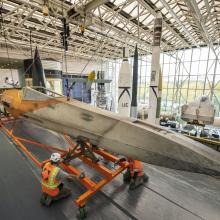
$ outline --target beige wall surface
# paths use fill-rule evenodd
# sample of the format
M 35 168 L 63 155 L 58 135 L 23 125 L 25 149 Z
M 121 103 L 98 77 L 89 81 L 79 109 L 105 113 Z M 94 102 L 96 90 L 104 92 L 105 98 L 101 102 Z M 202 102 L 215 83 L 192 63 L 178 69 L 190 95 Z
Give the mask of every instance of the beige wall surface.
M 66 71 L 66 65 L 67 67 L 67 73 L 80 74 L 87 74 L 93 70 L 97 71 L 101 69 L 102 62 L 94 59 L 93 58 L 90 60 L 78 57 L 68 57 L 67 60 L 67 66 L 64 61 L 65 60 L 62 56 L 54 54 L 48 53 L 43 52 L 39 50 L 40 55 L 43 65 L 44 66 L 47 62 L 46 66 L 50 65 L 50 69 L 59 69 L 61 68 L 65 73 Z M 9 48 L 9 57 L 13 66 L 16 66 L 16 62 L 21 63 L 25 59 L 29 59 L 31 58 L 30 54 L 30 50 L 25 53 L 24 52 Z M 8 58 L 7 53 L 6 49 L 0 47 L 0 61 L 4 59 L 6 63 Z M 55 60 L 49 62 L 45 60 L 51 60 L 51 59 Z M 1 64 L 0 67 L 1 69 Z
M 19 82 L 19 77 L 18 70 L 14 69 L 10 70 L 11 69 L 0 69 L 0 87 L 4 87 L 9 85 L 5 84 L 5 77 L 8 77 L 9 79 L 9 83 L 12 83 L 12 77 L 15 84 L 18 80 Z

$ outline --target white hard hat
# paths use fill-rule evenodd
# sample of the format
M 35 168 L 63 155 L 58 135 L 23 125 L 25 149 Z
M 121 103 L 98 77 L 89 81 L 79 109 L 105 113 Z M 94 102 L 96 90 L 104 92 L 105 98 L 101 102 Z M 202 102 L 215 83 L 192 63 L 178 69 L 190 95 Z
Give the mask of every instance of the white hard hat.
M 52 153 L 50 159 L 51 161 L 57 163 L 55 162 L 59 162 L 61 158 L 61 154 L 59 153 Z

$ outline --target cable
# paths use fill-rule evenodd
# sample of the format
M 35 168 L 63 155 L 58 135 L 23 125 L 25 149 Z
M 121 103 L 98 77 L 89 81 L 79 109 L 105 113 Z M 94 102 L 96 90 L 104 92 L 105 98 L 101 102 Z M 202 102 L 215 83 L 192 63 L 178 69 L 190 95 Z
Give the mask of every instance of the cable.
M 140 27 L 140 7 L 139 9 L 140 6 L 138 1 L 137 5 L 138 9 L 137 7 L 138 13 L 138 40 L 140 40 L 140 29 L 139 31 Z
M 104 44 L 104 40 L 103 42 L 104 37 L 109 37 L 107 36 L 114 26 L 114 21 L 116 20 L 117 16 L 115 16 L 111 26 L 107 33 L 105 35 L 104 33 L 100 40 L 100 43 L 97 47 L 97 48 L 92 55 L 88 61 L 85 65 L 80 74 L 82 77 L 83 72 L 89 64 L 100 48 L 101 50 Z
M 8 58 L 8 62 L 10 66 L 10 69 L 12 81 L 13 86 L 14 88 L 16 84 L 14 83 L 13 74 L 12 72 L 10 59 L 9 54 L 7 40 L 4 27 L 3 16 L 2 14 L 3 2 L 2 3 L 0 12 L 1 14 L 1 20 L 2 26 L 1 24 L 2 28 L 1 28 L 3 31 L 3 36 L 5 40 L 6 47 Z M 34 60 L 33 58 L 33 61 L 26 70 L 25 72 L 24 70 L 24 75 L 29 71 L 32 66 L 39 57 L 38 55 Z M 32 53 L 32 49 L 31 30 L 30 31 L 30 42 L 31 52 L 31 56 L 33 56 Z
M 32 60 L 33 58 L 32 45 L 32 31 L 30 29 L 30 45 L 31 55 Z
M 8 62 L 10 70 L 12 82 L 13 87 L 15 87 L 14 79 L 13 78 L 13 74 L 12 72 L 10 59 L 9 54 L 7 41 L 6 36 L 4 25 L 3 16 L 2 12 L 3 10 L 3 2 L 2 2 L 0 10 L 1 18 L 1 29 L 2 29 L 5 42 L 7 54 Z
M 67 57 L 66 53 L 67 47 L 67 37 L 68 37 L 66 32 L 67 32 L 66 18 L 64 16 L 64 4 L 63 6 L 64 0 L 62 0 L 61 3 L 62 15 L 63 31 L 63 35 L 61 35 L 63 39 L 62 38 L 63 42 L 63 55 L 64 59 L 65 71 L 67 75 Z

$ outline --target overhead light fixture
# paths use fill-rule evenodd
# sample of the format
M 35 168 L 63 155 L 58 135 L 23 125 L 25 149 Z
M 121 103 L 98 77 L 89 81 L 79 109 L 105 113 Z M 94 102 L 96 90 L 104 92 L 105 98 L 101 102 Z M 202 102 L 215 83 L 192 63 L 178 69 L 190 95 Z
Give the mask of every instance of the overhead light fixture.
M 49 14 L 49 0 L 44 0 L 44 4 L 42 8 L 42 12 L 44 16 L 48 16 Z

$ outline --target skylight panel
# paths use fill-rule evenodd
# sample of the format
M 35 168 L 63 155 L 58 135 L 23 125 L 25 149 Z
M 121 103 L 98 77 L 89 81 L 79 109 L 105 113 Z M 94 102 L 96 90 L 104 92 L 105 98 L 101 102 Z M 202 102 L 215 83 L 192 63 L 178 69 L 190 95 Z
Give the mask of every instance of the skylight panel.
M 120 6 L 125 3 L 126 0 L 115 0 L 114 4 L 118 6 Z
M 146 19 L 147 15 L 148 17 L 149 15 L 150 14 L 146 15 L 146 14 L 139 17 L 139 21 L 141 22 Z
M 122 29 L 123 27 L 124 29 L 124 24 L 120 23 L 116 25 L 118 26 L 118 27 Z
M 138 7 L 136 6 L 135 5 L 134 10 L 129 14 L 133 17 L 138 17 Z M 140 13 L 140 12 L 139 11 L 139 13 Z
M 155 4 L 156 6 L 156 7 L 160 9 L 161 8 L 163 8 L 163 4 L 159 1 Z
M 158 1 L 156 0 L 151 0 L 153 4 L 154 2 L 154 4 Z
M 179 11 L 179 7 L 176 5 L 173 9 L 174 13 L 177 13 Z
M 132 2 L 132 3 L 128 5 L 124 8 L 123 7 L 123 11 L 124 11 L 129 14 L 130 14 L 132 10 L 136 7 L 137 3 L 136 2 Z
M 163 14 L 167 14 L 168 12 L 168 11 L 164 6 L 161 11 Z
M 114 25 L 121 22 L 120 21 L 118 18 L 114 17 L 113 22 L 112 22 Z
M 199 9 L 203 8 L 205 6 L 205 2 L 204 1 L 200 1 L 198 4 Z
M 153 22 L 154 20 L 154 16 L 153 15 L 149 15 L 144 21 L 143 24 L 147 25 Z
M 172 18 L 172 16 L 169 12 L 166 16 L 168 19 Z
M 183 21 L 182 22 L 186 20 L 186 17 L 185 16 L 181 16 L 179 19 L 181 20 L 179 21 Z

